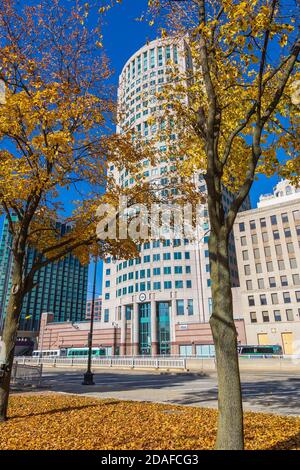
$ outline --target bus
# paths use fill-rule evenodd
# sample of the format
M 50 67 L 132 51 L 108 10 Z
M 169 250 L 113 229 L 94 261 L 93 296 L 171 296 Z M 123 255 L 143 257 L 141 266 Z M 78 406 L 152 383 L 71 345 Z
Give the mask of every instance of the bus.
M 241 346 L 242 345 L 238 346 L 238 351 L 239 355 L 256 356 L 254 357 L 261 356 L 270 356 L 277 355 L 275 356 L 283 355 L 283 351 L 281 346 L 279 345 L 247 345 Z
M 69 348 L 67 353 L 67 357 L 76 357 L 80 358 L 84 357 L 88 357 L 88 353 L 89 349 L 87 348 Z M 97 357 L 110 356 L 112 353 L 112 348 L 110 347 L 106 347 L 108 348 L 103 347 L 99 348 L 93 347 L 92 350 L 92 357 Z

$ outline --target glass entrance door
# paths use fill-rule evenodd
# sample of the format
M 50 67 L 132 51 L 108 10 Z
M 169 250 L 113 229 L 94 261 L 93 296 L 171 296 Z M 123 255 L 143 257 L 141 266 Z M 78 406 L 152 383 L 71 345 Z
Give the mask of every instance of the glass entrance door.
M 143 303 L 138 305 L 139 315 L 139 353 L 142 355 L 151 355 L 151 303 Z
M 171 350 L 170 343 L 170 302 L 157 302 L 157 319 L 158 325 L 157 323 L 158 337 L 158 355 L 170 355 Z

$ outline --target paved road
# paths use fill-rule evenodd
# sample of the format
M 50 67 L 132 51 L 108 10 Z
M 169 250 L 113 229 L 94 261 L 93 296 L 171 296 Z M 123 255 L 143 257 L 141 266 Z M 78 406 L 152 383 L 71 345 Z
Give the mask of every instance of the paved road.
M 185 373 L 169 374 L 135 371 L 97 371 L 95 375 L 95 386 L 85 386 L 81 385 L 83 375 L 82 371 L 56 370 L 49 369 L 44 371 L 44 387 L 49 390 L 105 398 L 112 398 L 130 400 L 137 400 L 208 407 L 217 407 L 217 382 L 215 374 L 205 375 L 197 375 Z M 242 372 L 242 385 L 245 410 L 259 411 L 296 416 L 300 416 L 300 373 L 274 372 Z

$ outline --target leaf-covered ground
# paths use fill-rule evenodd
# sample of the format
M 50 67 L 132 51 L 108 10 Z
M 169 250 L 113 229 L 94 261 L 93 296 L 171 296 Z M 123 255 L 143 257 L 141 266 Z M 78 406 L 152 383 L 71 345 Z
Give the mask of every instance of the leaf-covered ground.
M 136 402 L 94 399 L 72 395 L 47 394 L 35 394 L 13 395 L 10 400 L 9 421 L 0 424 L 0 449 L 94 449 L 123 449 L 181 449 L 192 450 L 213 448 L 216 431 L 216 411 L 209 409 Z M 246 449 L 300 449 L 300 419 L 259 413 L 245 413 Z

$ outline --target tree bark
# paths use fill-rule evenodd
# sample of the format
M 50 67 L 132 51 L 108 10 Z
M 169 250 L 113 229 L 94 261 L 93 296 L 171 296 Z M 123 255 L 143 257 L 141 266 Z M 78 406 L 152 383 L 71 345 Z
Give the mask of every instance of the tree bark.
M 228 238 L 222 229 L 218 234 L 211 232 L 209 244 L 210 252 L 213 312 L 210 321 L 215 346 L 218 381 L 218 427 L 216 445 L 216 450 L 244 450 L 243 414 L 242 399 L 237 346 L 237 333 L 233 318 L 233 311 L 230 272 L 228 253 Z
M 5 354 L 4 372 L 0 380 L 0 421 L 5 421 L 7 418 L 7 413 L 9 396 L 11 375 L 13 363 L 15 344 L 19 323 L 19 319 L 22 308 L 23 296 L 22 276 L 23 262 L 23 255 L 14 258 L 14 263 L 12 271 L 12 288 L 6 312 L 2 340 L 4 344 Z

